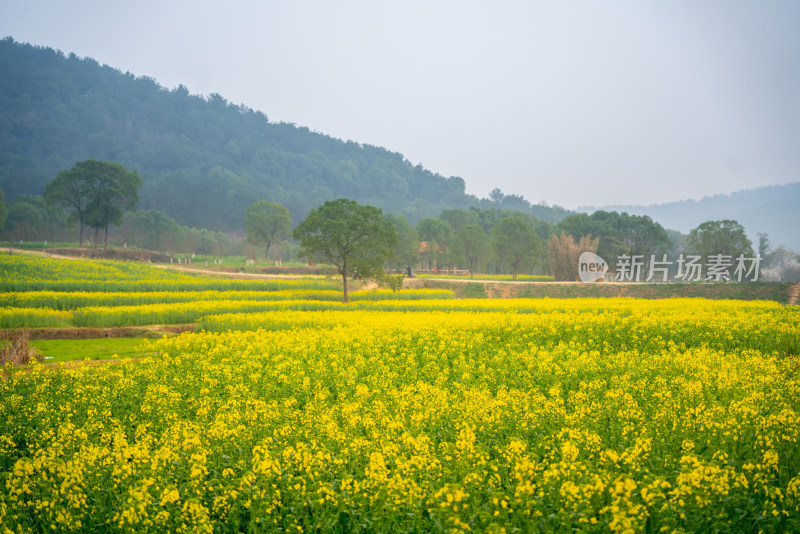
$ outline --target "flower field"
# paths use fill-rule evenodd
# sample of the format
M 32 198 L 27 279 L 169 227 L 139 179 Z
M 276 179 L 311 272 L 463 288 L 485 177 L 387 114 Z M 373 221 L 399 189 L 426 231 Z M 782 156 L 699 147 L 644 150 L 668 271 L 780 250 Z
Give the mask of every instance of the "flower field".
M 337 287 L 334 283 L 320 279 L 270 280 L 229 280 L 204 277 L 186 272 L 159 268 L 143 263 L 88 260 L 60 260 L 33 256 L 0 254 L 0 292 L 41 291 L 75 292 L 86 291 L 98 292 L 165 291 L 244 290 L 273 291 L 284 289 L 333 289 Z
M 797 532 L 800 528 L 800 316 L 796 309 L 769 302 L 609 299 L 456 300 L 451 298 L 386 299 L 384 292 L 346 306 L 325 299 L 280 298 L 276 289 L 273 309 L 203 314 L 199 332 L 145 342 L 146 358 L 103 366 L 7 368 L 0 389 L 0 522 L 3 531 L 288 532 Z M 143 297 L 134 304 L 105 305 L 107 309 L 160 305 Z M 218 296 L 201 302 L 267 302 Z M 61 314 L 84 310 L 64 304 Z
M 40 257 L 0 255 L 0 328 L 53 327 L 85 326 L 102 327 L 190 323 L 210 314 L 236 313 L 284 309 L 322 309 L 341 306 L 341 289 L 338 283 L 326 279 L 240 280 L 213 279 L 183 272 L 158 268 L 145 264 L 80 260 L 54 260 Z M 389 290 L 352 292 L 352 301 L 378 301 L 430 299 L 452 298 L 452 293 L 445 290 L 428 290 L 394 293 Z

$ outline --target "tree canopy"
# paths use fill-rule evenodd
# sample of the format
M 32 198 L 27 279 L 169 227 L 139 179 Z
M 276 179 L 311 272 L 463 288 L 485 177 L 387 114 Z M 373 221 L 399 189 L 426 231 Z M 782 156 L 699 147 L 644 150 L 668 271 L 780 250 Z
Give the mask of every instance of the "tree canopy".
M 86 216 L 88 225 L 96 230 L 104 229 L 104 245 L 108 247 L 108 228 L 111 224 L 117 226 L 121 223 L 124 212 L 134 210 L 138 197 L 138 191 L 142 184 L 142 180 L 135 171 L 129 171 L 123 167 L 119 163 L 93 160 L 87 160 L 76 165 L 84 180 L 86 196 Z
M 8 205 L 8 215 L 5 222 L 4 235 L 11 240 L 36 241 L 52 241 L 66 237 L 70 230 L 70 226 L 65 211 L 58 207 L 48 206 L 41 196 L 31 195 L 19 195 Z
M 469 224 L 460 227 L 456 233 L 454 249 L 457 257 L 465 262 L 472 278 L 477 267 L 481 261 L 485 259 L 489 252 L 490 248 L 490 239 L 481 226 L 477 224 Z
M 480 221 L 479 210 L 473 209 L 448 209 L 442 211 L 439 218 L 449 223 L 454 233 L 456 233 L 463 227 L 469 225 L 479 225 Z
M 522 267 L 526 264 L 533 264 L 539 256 L 541 251 L 541 242 L 534 228 L 521 216 L 503 218 L 492 228 L 491 237 L 492 245 L 498 258 L 509 266 L 514 280 Z
M 78 163 L 68 170 L 60 172 L 55 179 L 45 186 L 45 198 L 48 202 L 73 210 L 73 216 L 79 223 L 79 244 L 83 244 L 83 227 L 88 225 L 96 230 L 105 229 L 105 243 L 107 247 L 108 229 L 109 225 L 120 225 L 124 211 L 133 211 L 138 199 L 138 191 L 143 182 L 135 171 L 129 171 L 116 162 L 100 161 L 90 159 Z
M 428 263 L 429 269 L 439 267 L 441 263 L 447 263 L 449 259 L 448 254 L 452 246 L 453 232 L 449 222 L 440 218 L 424 218 L 417 225 L 417 230 L 420 241 L 426 244 L 421 250 Z
M 396 264 L 398 269 L 408 268 L 415 263 L 419 250 L 419 237 L 416 228 L 409 225 L 405 217 L 388 214 L 386 216 L 391 220 L 394 225 L 398 235 L 398 242 L 396 246 L 392 257 Z
M 343 302 L 348 303 L 347 277 L 355 275 L 366 277 L 376 276 L 382 273 L 385 261 L 389 258 L 398 242 L 397 232 L 393 223 L 377 207 L 359 204 L 355 201 L 347 199 L 336 199 L 325 203 L 311 211 L 304 221 L 297 226 L 293 233 L 294 239 L 299 242 L 304 255 L 312 259 L 320 259 L 335 266 L 343 281 Z
M 83 245 L 83 232 L 85 221 L 86 195 L 84 186 L 80 172 L 74 166 L 72 169 L 59 172 L 56 178 L 45 185 L 44 194 L 44 199 L 50 204 L 72 210 L 71 219 L 78 222 L 79 230 L 79 245 Z
M 670 238 L 662 226 L 647 216 L 639 216 L 611 211 L 598 210 L 590 215 L 583 213 L 571 215 L 559 222 L 556 229 L 557 233 L 563 231 L 570 235 L 577 241 L 582 237 L 599 238 L 597 254 L 606 260 L 610 265 L 614 265 L 618 257 L 623 254 L 642 255 L 648 262 L 651 255 L 667 252 L 672 245 Z
M 741 254 L 752 255 L 753 249 L 744 229 L 737 221 L 727 219 L 716 221 L 706 221 L 689 232 L 688 243 L 689 249 L 705 259 L 712 255 L 720 254 L 735 257 Z

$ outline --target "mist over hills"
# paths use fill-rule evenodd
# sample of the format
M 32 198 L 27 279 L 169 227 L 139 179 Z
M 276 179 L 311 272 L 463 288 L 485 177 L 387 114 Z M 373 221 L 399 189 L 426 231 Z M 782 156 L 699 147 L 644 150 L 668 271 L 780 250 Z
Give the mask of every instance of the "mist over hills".
M 246 207 L 257 200 L 269 200 L 287 206 L 296 225 L 310 210 L 327 200 L 343 197 L 378 206 L 388 212 L 404 216 L 413 224 L 423 217 L 438 216 L 443 209 L 479 206 L 521 210 L 553 223 L 571 213 L 565 209 L 539 204 L 532 205 L 519 195 L 497 195 L 491 201 L 466 194 L 463 178 L 443 177 L 384 148 L 336 139 L 293 124 L 270 122 L 265 113 L 231 103 L 218 93 L 205 97 L 190 94 L 184 85 L 169 91 L 152 79 L 122 72 L 92 60 L 50 49 L 18 43 L 9 37 L 0 41 L 0 182 L 8 203 L 20 194 L 41 194 L 45 185 L 60 172 L 85 159 L 112 160 L 141 175 L 143 184 L 137 209 L 160 209 L 183 225 L 227 231 L 241 230 Z
M 767 233 L 773 247 L 784 246 L 795 251 L 800 251 L 800 181 L 781 185 L 767 186 L 725 194 L 716 195 L 696 200 L 687 200 L 647 206 L 629 205 L 617 205 L 598 207 L 580 207 L 577 211 L 590 213 L 598 209 L 609 211 L 627 212 L 633 215 L 647 215 L 660 223 L 666 228 L 677 230 L 685 234 L 703 222 L 710 220 L 733 219 L 743 225 L 754 245 L 758 242 L 757 233 Z

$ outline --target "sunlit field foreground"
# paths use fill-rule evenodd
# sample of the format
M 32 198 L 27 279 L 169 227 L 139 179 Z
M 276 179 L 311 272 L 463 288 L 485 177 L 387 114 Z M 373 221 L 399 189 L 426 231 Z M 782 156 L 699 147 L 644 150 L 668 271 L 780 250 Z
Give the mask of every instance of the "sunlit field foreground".
M 202 325 L 209 331 L 149 342 L 147 358 L 112 365 L 51 369 L 36 365 L 29 371 L 7 367 L 0 387 L 0 524 L 11 531 L 384 532 L 686 531 L 777 532 L 800 531 L 800 369 L 796 353 L 800 331 L 800 314 L 776 303 L 691 300 L 642 301 L 630 299 L 483 301 L 395 301 L 397 309 L 291 310 L 206 317 Z

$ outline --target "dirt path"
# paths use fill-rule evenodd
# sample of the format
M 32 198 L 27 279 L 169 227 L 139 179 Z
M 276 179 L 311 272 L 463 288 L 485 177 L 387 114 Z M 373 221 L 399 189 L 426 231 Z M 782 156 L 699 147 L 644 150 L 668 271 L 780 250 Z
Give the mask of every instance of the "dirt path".
M 800 282 L 794 284 L 791 288 L 790 292 L 790 296 L 789 305 L 797 305 L 800 301 Z
M 0 253 L 5 253 L 11 255 L 29 255 L 42 257 L 46 257 L 56 259 L 67 259 L 71 260 L 78 259 L 82 259 L 82 258 L 71 256 L 55 254 L 41 251 L 33 250 L 12 248 L 6 247 L 0 247 Z
M 236 272 L 219 271 L 198 269 L 172 264 L 150 264 L 154 267 L 179 271 L 187 273 L 194 273 L 211 276 L 217 276 L 235 279 L 253 280 L 262 279 L 298 279 L 309 278 L 308 275 L 272 274 Z

